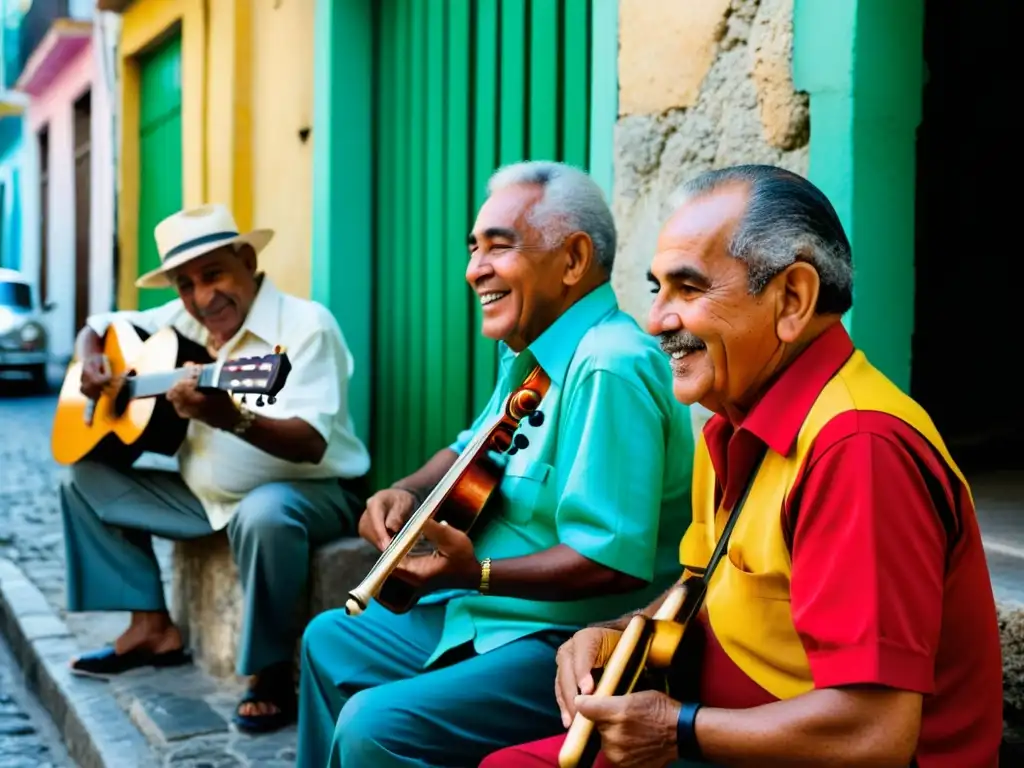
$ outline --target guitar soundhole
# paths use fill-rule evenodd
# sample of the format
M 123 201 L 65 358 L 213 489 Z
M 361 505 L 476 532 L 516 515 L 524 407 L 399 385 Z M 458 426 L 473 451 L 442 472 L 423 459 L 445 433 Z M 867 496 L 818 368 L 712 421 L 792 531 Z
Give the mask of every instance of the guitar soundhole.
M 117 417 L 121 417 L 125 413 L 132 398 L 133 383 L 132 378 L 137 374 L 133 369 L 126 374 L 126 377 L 119 388 L 113 402 L 113 408 Z

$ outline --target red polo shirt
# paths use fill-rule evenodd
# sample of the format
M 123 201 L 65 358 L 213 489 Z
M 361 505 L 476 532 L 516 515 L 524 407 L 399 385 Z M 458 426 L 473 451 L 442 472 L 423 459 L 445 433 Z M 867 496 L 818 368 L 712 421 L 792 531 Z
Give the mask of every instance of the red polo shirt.
M 970 495 L 929 443 L 908 424 L 889 414 L 856 410 L 838 415 L 821 430 L 780 514 L 792 556 L 791 599 L 793 621 L 805 648 L 816 688 L 871 684 L 924 693 L 922 723 L 916 758 L 919 768 L 984 768 L 997 765 L 1002 729 L 1002 662 L 995 607 L 979 529 Z M 705 425 L 704 435 L 726 507 L 731 507 L 743 489 L 762 445 L 785 456 L 791 452 L 803 423 L 819 393 L 854 351 L 844 326 L 837 324 L 814 342 L 783 372 L 737 428 L 719 415 Z M 703 659 L 701 701 L 709 707 L 746 708 L 774 701 L 773 697 L 744 674 L 726 655 L 705 622 L 707 645 Z M 562 736 L 497 753 L 482 764 L 488 768 L 556 764 Z

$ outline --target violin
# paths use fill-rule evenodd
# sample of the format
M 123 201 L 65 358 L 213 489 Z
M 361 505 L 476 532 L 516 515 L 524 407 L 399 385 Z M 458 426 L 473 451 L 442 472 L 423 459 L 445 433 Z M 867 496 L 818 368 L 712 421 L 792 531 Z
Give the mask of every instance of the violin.
M 525 448 L 528 444 L 526 437 L 516 433 L 522 419 L 529 417 L 533 426 L 539 426 L 544 416 L 537 409 L 550 387 L 550 377 L 537 365 L 519 387 L 507 396 L 502 411 L 476 434 L 441 480 L 431 491 L 386 548 L 360 584 L 348 594 L 345 608 L 348 615 L 358 615 L 365 610 L 372 598 L 394 613 L 405 613 L 413 607 L 421 596 L 417 588 L 392 574 L 395 569 L 422 541 L 422 531 L 429 520 L 447 524 L 466 533 L 478 522 L 488 501 L 501 482 L 503 471 L 491 457 L 489 452 L 504 453 Z

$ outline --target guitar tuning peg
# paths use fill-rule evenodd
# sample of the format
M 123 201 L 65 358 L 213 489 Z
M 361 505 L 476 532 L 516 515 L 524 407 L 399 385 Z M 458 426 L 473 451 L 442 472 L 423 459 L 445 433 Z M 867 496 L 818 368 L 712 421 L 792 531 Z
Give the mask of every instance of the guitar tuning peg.
M 271 395 L 267 397 L 267 402 L 271 405 L 275 404 L 277 400 L 276 396 Z
M 264 401 L 263 396 L 264 395 L 260 394 L 256 402 L 257 407 L 263 407 L 264 405 Z

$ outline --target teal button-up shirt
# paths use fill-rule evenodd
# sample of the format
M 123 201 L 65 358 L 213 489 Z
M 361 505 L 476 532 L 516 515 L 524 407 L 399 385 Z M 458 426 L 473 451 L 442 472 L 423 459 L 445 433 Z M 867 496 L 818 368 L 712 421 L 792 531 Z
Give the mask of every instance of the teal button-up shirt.
M 611 619 L 646 605 L 679 577 L 678 545 L 690 520 L 690 493 L 693 440 L 688 409 L 673 398 L 670 363 L 658 343 L 619 308 L 611 286 L 607 282 L 573 305 L 519 356 L 502 344 L 498 381 L 489 403 L 468 430 L 461 432 L 451 448 L 460 454 L 481 426 L 500 412 L 507 396 L 538 363 L 551 378 L 551 387 L 539 406 L 544 421 L 536 428 L 523 420 L 518 432 L 529 439 L 529 446 L 511 455 L 491 455 L 505 470 L 497 495 L 498 514 L 472 532 L 477 557 L 496 560 L 531 555 L 563 543 L 593 561 L 649 582 L 649 586 L 633 592 L 573 601 L 543 601 L 451 591 L 425 597 L 420 603 L 447 602 L 445 624 L 440 642 L 428 665 L 449 649 L 471 640 L 479 654 L 538 631 L 555 628 L 572 631 L 593 622 Z

